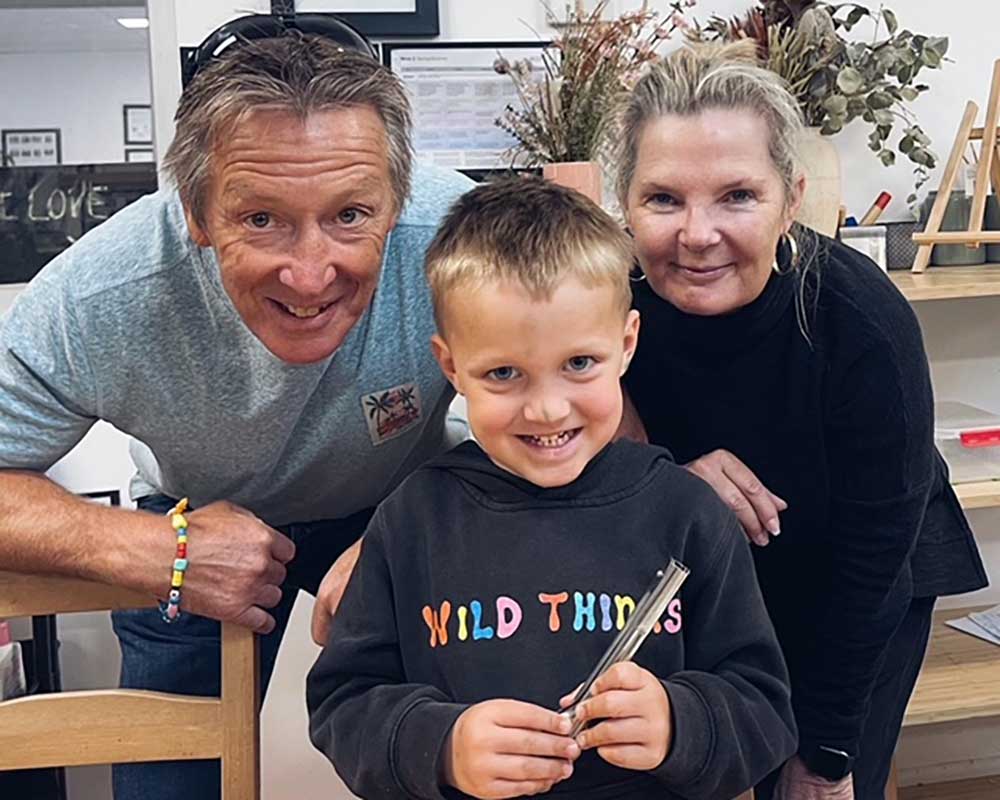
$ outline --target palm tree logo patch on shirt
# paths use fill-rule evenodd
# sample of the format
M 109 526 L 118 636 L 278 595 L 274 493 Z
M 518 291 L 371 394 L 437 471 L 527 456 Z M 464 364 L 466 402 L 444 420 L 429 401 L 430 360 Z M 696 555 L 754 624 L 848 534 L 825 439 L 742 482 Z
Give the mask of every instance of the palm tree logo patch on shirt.
M 418 386 L 411 382 L 362 396 L 362 406 L 371 440 L 374 445 L 379 445 L 402 434 L 413 427 L 420 421 L 422 414 L 422 405 Z

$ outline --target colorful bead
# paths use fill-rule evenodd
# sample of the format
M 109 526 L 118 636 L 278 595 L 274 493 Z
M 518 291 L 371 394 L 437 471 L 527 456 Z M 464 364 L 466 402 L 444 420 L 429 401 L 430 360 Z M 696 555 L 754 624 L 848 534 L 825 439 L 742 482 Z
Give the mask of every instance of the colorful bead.
M 172 527 L 176 533 L 176 550 L 171 581 L 171 588 L 168 595 L 168 601 L 160 603 L 161 616 L 164 622 L 171 623 L 180 617 L 181 588 L 184 580 L 184 574 L 189 564 L 187 557 L 188 525 L 184 512 L 188 506 L 188 498 L 183 498 L 166 514 L 170 519 Z

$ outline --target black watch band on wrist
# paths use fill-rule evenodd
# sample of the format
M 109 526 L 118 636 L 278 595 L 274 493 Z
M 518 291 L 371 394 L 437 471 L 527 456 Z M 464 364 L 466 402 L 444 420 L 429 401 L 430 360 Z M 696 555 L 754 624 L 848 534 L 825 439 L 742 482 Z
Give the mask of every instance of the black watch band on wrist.
M 843 750 L 824 745 L 817 745 L 800 750 L 800 756 L 810 771 L 830 781 L 839 781 L 851 773 L 854 764 L 855 758 Z

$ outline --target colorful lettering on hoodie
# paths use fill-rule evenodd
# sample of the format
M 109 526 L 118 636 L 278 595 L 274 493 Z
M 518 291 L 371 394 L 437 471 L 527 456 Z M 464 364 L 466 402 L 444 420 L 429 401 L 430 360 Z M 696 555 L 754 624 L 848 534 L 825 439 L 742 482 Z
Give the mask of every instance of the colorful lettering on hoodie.
M 455 606 L 446 598 L 436 606 L 424 605 L 421 614 L 429 633 L 428 645 L 432 648 L 451 643 L 512 638 L 523 625 L 546 626 L 551 633 L 558 633 L 564 626 L 576 633 L 606 632 L 615 629 L 621 631 L 637 604 L 630 595 L 574 591 L 556 593 L 540 592 L 534 601 L 525 603 L 506 595 L 498 596 L 494 603 L 485 606 L 481 599 L 470 599 L 467 604 Z M 677 598 L 669 604 L 665 618 L 654 625 L 653 633 L 675 635 L 682 630 L 681 599 Z

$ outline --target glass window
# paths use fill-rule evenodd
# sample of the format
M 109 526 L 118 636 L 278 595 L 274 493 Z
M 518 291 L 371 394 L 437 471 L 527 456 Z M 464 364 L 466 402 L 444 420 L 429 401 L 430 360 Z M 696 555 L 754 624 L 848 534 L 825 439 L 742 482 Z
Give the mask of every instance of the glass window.
M 64 3 L 65 7 L 44 7 L 27 0 L 0 8 L 0 102 L 0 284 L 20 284 L 30 279 L 44 264 L 104 219 L 156 186 L 150 94 L 149 51 L 144 2 L 137 0 L 131 5 L 99 6 L 85 0 Z

